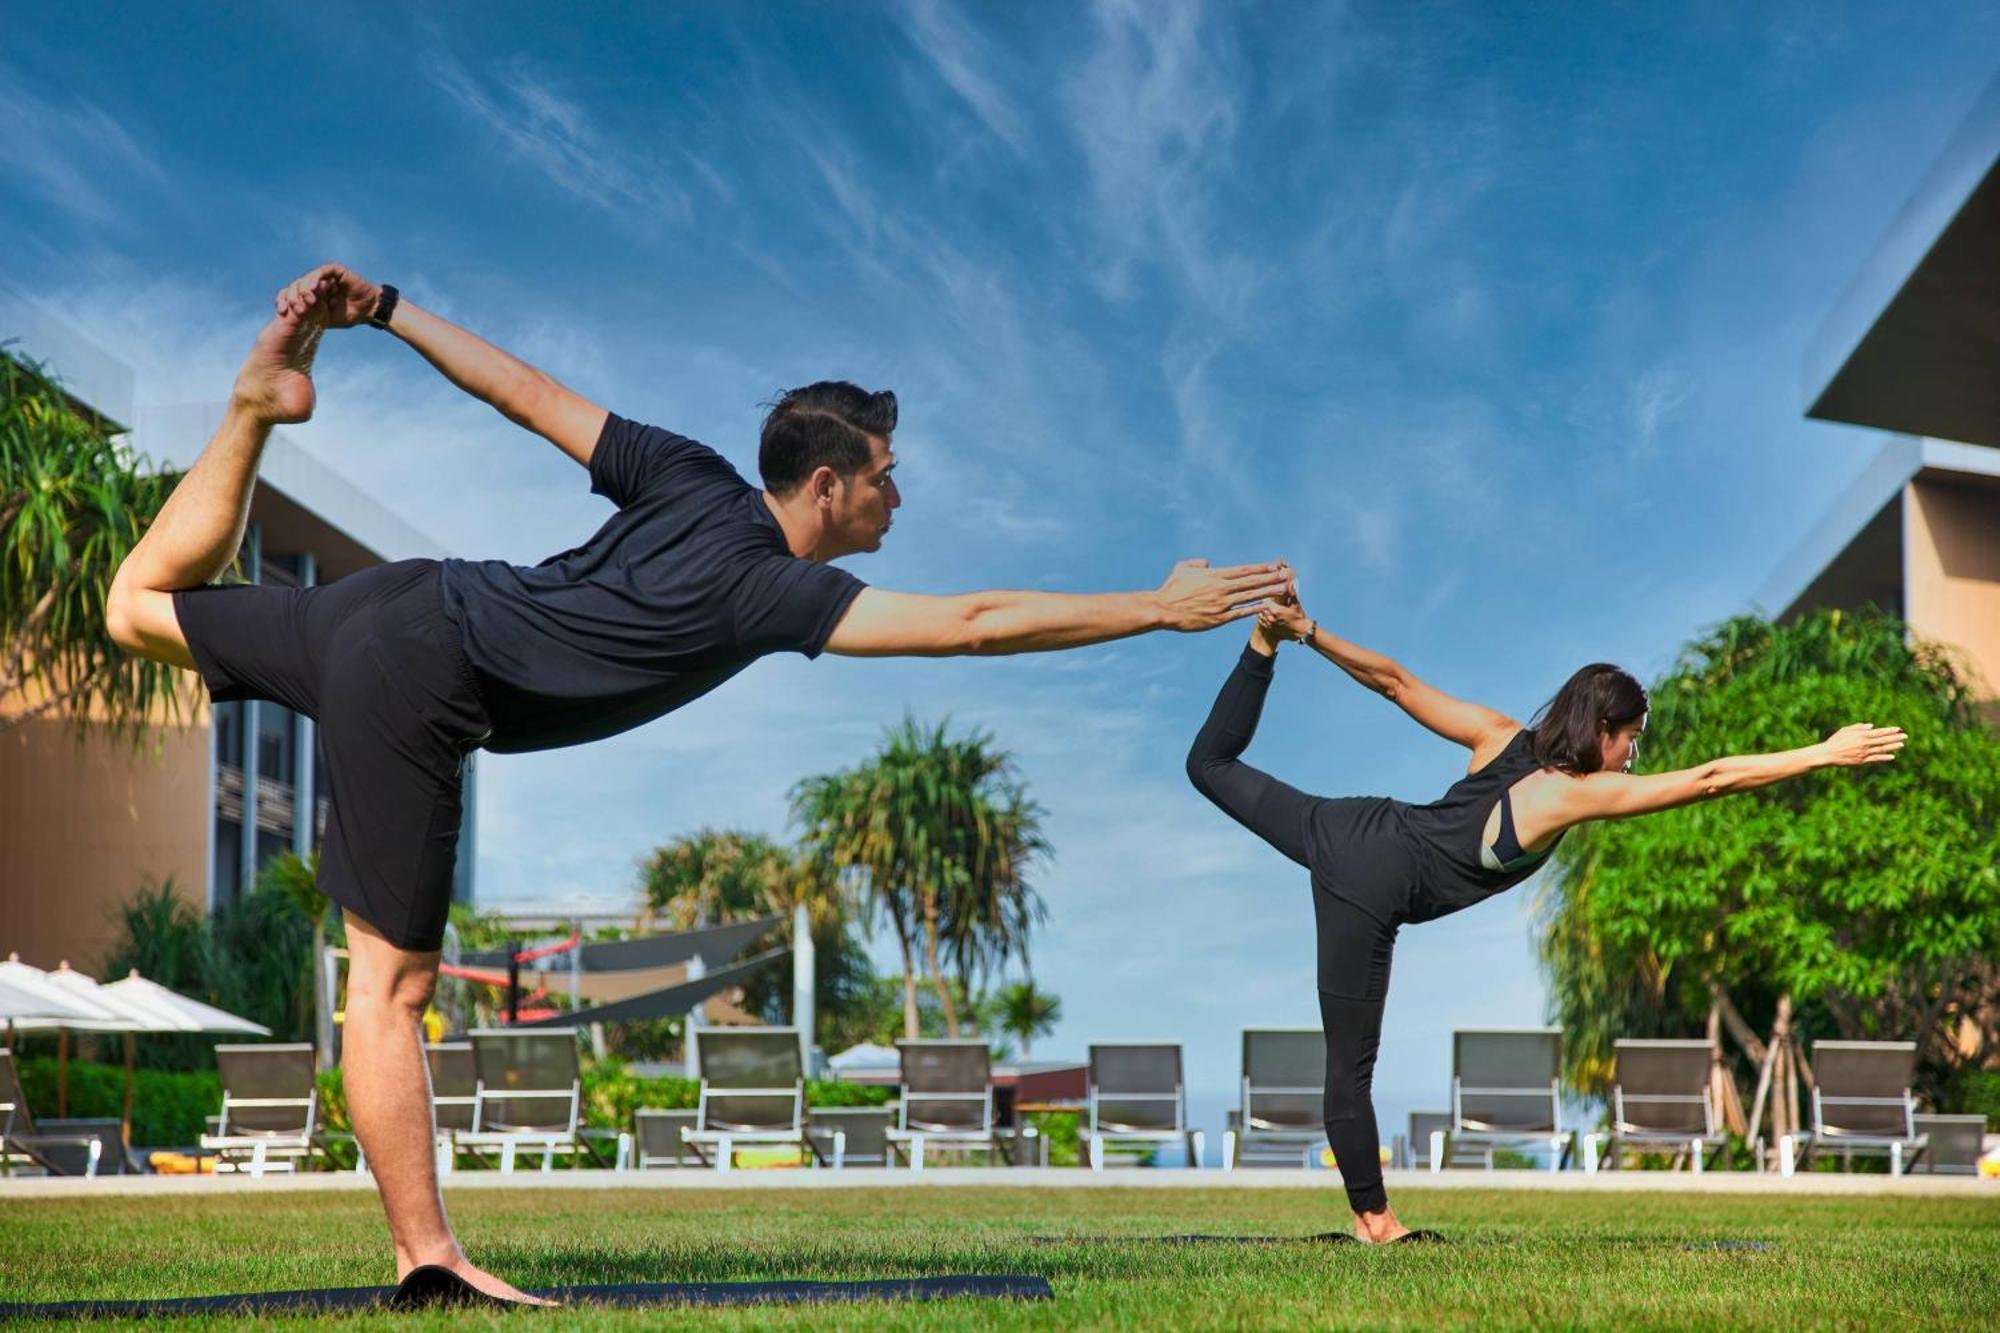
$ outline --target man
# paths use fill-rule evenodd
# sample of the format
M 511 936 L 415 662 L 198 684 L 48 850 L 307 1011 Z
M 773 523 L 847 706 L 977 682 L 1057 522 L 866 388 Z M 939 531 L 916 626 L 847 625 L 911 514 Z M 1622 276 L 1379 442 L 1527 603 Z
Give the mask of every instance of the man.
M 1278 563 L 1219 569 L 1184 560 L 1157 591 L 1091 595 L 998 591 L 925 597 L 873 589 L 828 562 L 879 548 L 901 501 L 893 478 L 896 398 L 829 381 L 784 394 L 763 424 L 759 491 L 705 445 L 610 414 L 527 364 L 342 266 L 325 264 L 284 288 L 238 377 L 224 422 L 115 577 L 106 605 L 112 636 L 131 652 L 199 670 L 215 699 L 269 698 L 318 719 L 331 798 L 319 882 L 344 911 L 350 951 L 344 1046 L 345 1089 L 355 1129 L 378 1181 L 402 1278 L 419 1265 L 447 1266 L 485 1294 L 519 1301 L 523 1294 L 467 1261 L 445 1217 L 431 1154 L 431 1110 L 418 1024 L 433 992 L 455 858 L 463 756 L 473 748 L 525 752 L 605 737 L 676 709 L 770 652 L 900 655 L 1006 654 L 1077 647 L 1159 629 L 1204 630 L 1250 614 L 1286 585 Z M 310 365 L 323 331 L 367 322 L 408 342 L 451 381 L 573 457 L 617 510 L 588 543 L 527 569 L 495 561 L 409 561 L 377 567 L 312 590 L 207 585 L 236 558 L 262 447 L 273 425 L 307 420 L 315 404 Z

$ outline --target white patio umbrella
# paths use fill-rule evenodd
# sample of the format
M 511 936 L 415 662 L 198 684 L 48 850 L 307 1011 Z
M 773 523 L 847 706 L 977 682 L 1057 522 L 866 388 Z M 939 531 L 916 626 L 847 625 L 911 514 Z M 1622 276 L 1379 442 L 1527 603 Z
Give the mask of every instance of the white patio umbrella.
M 10 953 L 7 959 L 0 963 L 0 982 L 41 998 L 52 1012 L 24 1017 L 13 1024 L 15 1028 L 26 1030 L 54 1030 L 58 1031 L 58 1116 L 67 1115 L 67 1070 L 69 1049 L 68 1034 L 72 1031 L 116 1032 L 126 1030 L 128 1020 L 118 1011 L 57 983 L 53 974 L 20 961 L 18 953 Z
M 129 1144 L 136 1055 L 137 1033 L 216 1033 L 270 1036 L 268 1028 L 182 995 L 140 976 L 135 970 L 123 980 L 106 985 L 70 968 L 65 960 L 55 972 L 43 972 L 12 957 L 0 966 L 0 984 L 12 977 L 44 994 L 70 1003 L 86 1014 L 81 1020 L 30 1020 L 21 1026 L 123 1033 L 125 1040 L 125 1081 L 122 1118 L 123 1136 Z M 59 1113 L 66 1113 L 67 1042 L 59 1048 Z
M 136 1006 L 175 1016 L 183 1024 L 177 1029 L 161 1029 L 193 1032 L 269 1036 L 272 1031 L 267 1027 L 183 995 L 143 977 L 134 969 L 123 979 L 102 985 L 95 993 L 105 1001 Z
M 0 976 L 0 1019 L 10 1030 L 16 1026 L 46 1027 L 53 1023 L 67 1021 L 88 1022 L 94 1017 L 92 1008 L 61 995 L 52 995 L 46 988 L 25 986 Z
M 899 1068 L 901 1055 L 895 1048 L 864 1042 L 848 1048 L 829 1058 L 828 1065 L 833 1069 L 840 1072 L 879 1069 Z
M 92 999 L 148 1018 L 152 1026 L 127 1030 L 125 1043 L 126 1073 L 122 1134 L 129 1145 L 136 1049 L 135 1034 L 141 1032 L 213 1033 L 264 1036 L 272 1035 L 269 1028 L 183 995 L 145 978 L 134 969 L 124 979 L 101 985 L 74 972 L 68 973 L 72 986 L 90 985 Z
M 49 973 L 19 960 L 18 954 L 11 954 L 0 965 L 0 982 L 29 998 L 25 1008 L 42 1007 L 43 1013 L 23 1012 L 15 1022 L 16 1027 L 34 1029 L 70 1029 L 117 1031 L 123 1027 L 116 1012 L 55 984 Z

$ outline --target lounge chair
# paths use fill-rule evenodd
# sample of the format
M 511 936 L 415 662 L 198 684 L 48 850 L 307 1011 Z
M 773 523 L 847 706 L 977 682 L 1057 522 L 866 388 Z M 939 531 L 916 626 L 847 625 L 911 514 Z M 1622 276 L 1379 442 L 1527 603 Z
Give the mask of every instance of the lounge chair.
M 477 1029 L 469 1033 L 475 1072 L 471 1128 L 453 1133 L 454 1147 L 478 1158 L 497 1149 L 499 1170 L 511 1174 L 519 1151 L 541 1151 L 543 1172 L 551 1171 L 556 1153 L 567 1152 L 573 1165 L 584 1146 L 581 1129 L 581 1090 L 576 1028 Z
M 1787 1174 L 1807 1166 L 1815 1153 L 1830 1149 L 1839 1151 L 1846 1162 L 1856 1153 L 1887 1153 L 1892 1174 L 1898 1175 L 1922 1153 L 1927 1143 L 1914 1126 L 1915 1106 L 1910 1090 L 1916 1055 L 1915 1042 L 1817 1041 L 1813 1046 L 1812 1129 L 1792 1142 L 1789 1135 L 1779 1141 L 1781 1169 Z
M 425 1051 L 430 1081 L 438 1159 L 441 1171 L 449 1171 L 455 1162 L 457 1135 L 473 1131 L 478 1085 L 477 1065 L 471 1042 L 426 1044 Z
M 642 1170 L 660 1168 L 678 1168 L 696 1164 L 699 1160 L 683 1137 L 683 1131 L 695 1127 L 698 1112 L 690 1109 L 667 1109 L 645 1108 L 635 1111 L 633 1121 L 636 1168 Z
M 1985 1137 L 1986 1116 L 1978 1114 L 1918 1114 L 1912 1117 L 1915 1133 L 1926 1140 L 1925 1150 L 1910 1169 L 1919 1173 L 1977 1175 Z
M 1551 1171 L 1566 1166 L 1576 1137 L 1561 1128 L 1560 1085 L 1561 1033 L 1559 1028 L 1477 1029 L 1455 1031 L 1452 1122 L 1443 1138 L 1431 1138 L 1430 1165 L 1435 1172 L 1456 1161 L 1463 1146 L 1548 1145 Z
M 320 1148 L 315 1049 L 311 1043 L 221 1044 L 214 1048 L 223 1091 L 222 1109 L 213 1132 L 201 1135 L 200 1148 L 216 1153 L 218 1171 L 245 1171 L 255 1179 L 268 1171 L 294 1171 Z
M 11 1050 L 0 1046 L 0 1174 L 11 1175 L 16 1165 L 25 1165 L 49 1175 L 97 1176 L 105 1159 L 100 1135 L 62 1131 L 45 1132 L 38 1128 L 30 1112 Z
M 808 1110 L 807 1130 L 813 1142 L 816 1154 L 823 1160 L 834 1161 L 845 1167 L 890 1165 L 889 1133 L 897 1122 L 898 1108 L 884 1105 L 861 1107 L 815 1107 Z
M 1616 1041 L 1610 1129 L 1584 1135 L 1584 1171 L 1598 1170 L 1600 1144 L 1609 1146 L 1601 1165 L 1614 1170 L 1625 1151 L 1666 1151 L 1676 1169 L 1684 1159 L 1696 1174 L 1727 1145 L 1712 1094 L 1713 1049 L 1706 1040 L 1656 1039 L 1621 1039 Z
M 1176 1044 L 1102 1044 L 1089 1047 L 1087 1111 L 1080 1129 L 1092 1170 L 1103 1170 L 1108 1145 L 1178 1143 L 1186 1149 L 1188 1166 L 1199 1169 L 1206 1135 L 1188 1128 L 1182 1068 L 1182 1048 Z
M 1242 1035 L 1242 1068 L 1238 1106 L 1229 1113 L 1229 1125 L 1223 1137 L 1222 1164 L 1226 1171 L 1241 1165 L 1266 1164 L 1311 1166 L 1315 1151 L 1327 1142 L 1324 1127 L 1325 1046 L 1321 1028 L 1246 1028 Z
M 886 1132 L 890 1166 L 899 1156 L 914 1169 L 923 1169 L 927 1147 L 985 1148 L 996 1156 L 1002 1152 L 995 1138 L 990 1044 L 981 1039 L 939 1039 L 935 1040 L 901 1040 L 896 1043 L 901 1063 L 900 1100 L 895 1124 Z
M 790 1027 L 695 1028 L 691 1033 L 701 1085 L 695 1126 L 683 1132 L 683 1139 L 703 1162 L 722 1170 L 733 1169 L 735 1150 L 747 1144 L 779 1144 L 796 1146 L 805 1160 L 841 1161 L 845 1142 L 838 1130 L 832 1135 L 834 1152 L 824 1159 L 806 1129 L 804 1085 L 798 1028 Z

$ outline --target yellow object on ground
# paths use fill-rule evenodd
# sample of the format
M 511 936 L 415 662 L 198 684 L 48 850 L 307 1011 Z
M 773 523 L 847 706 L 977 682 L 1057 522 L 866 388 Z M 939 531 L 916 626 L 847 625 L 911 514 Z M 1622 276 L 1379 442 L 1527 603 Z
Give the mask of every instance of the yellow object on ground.
M 214 1174 L 216 1162 L 213 1157 L 198 1157 L 193 1155 L 168 1151 L 149 1153 L 148 1163 L 157 1175 Z

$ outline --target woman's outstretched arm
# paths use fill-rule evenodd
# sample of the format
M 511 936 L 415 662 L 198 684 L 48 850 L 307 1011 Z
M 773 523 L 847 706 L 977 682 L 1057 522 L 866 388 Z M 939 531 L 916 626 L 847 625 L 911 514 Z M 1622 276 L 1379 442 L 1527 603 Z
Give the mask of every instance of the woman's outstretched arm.
M 1259 617 L 1260 625 L 1312 647 L 1316 653 L 1337 666 L 1358 683 L 1392 701 L 1425 728 L 1474 752 L 1474 767 L 1505 745 L 1522 726 L 1518 721 L 1497 710 L 1449 695 L 1419 678 L 1395 660 L 1345 640 L 1313 621 L 1294 597 L 1284 604 L 1269 604 Z
M 1657 812 L 1770 785 L 1825 767 L 1889 763 L 1907 740 L 1902 728 L 1859 723 L 1846 726 L 1820 743 L 1783 752 L 1724 757 L 1696 767 L 1659 774 L 1635 775 L 1613 772 L 1590 773 L 1555 788 L 1556 813 L 1563 828 L 1595 819 L 1622 818 Z

